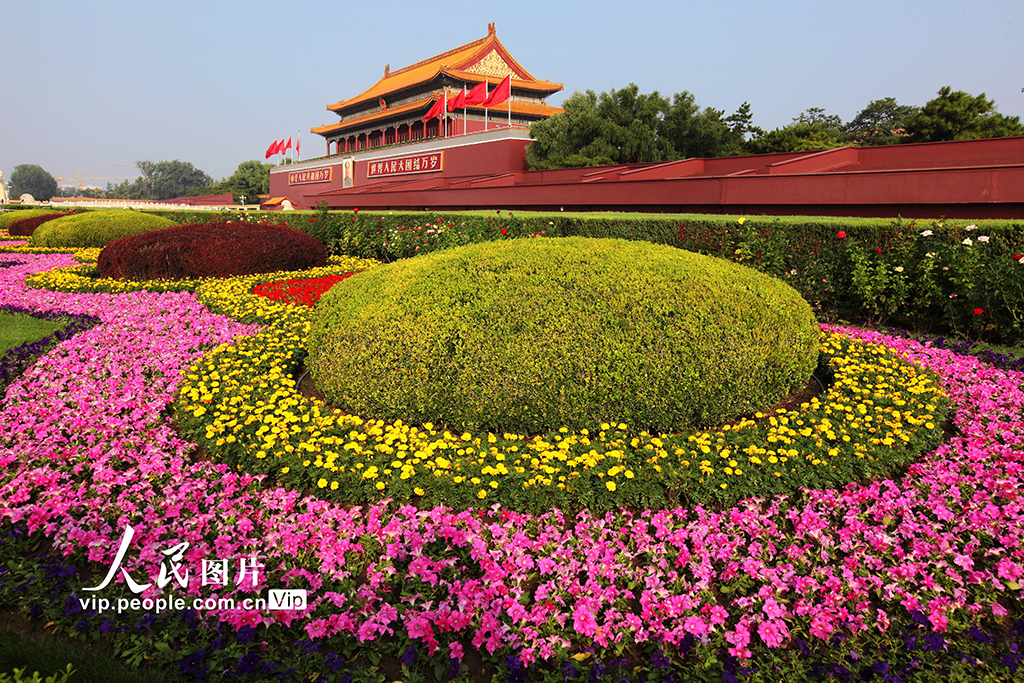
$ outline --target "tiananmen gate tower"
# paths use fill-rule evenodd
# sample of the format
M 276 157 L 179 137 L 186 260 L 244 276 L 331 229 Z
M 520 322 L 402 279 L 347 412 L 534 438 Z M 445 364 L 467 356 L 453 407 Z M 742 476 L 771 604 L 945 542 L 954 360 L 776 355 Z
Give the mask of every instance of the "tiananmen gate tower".
M 385 65 L 383 78 L 362 94 L 326 107 L 339 116 L 339 122 L 314 128 L 310 131 L 326 138 L 328 154 L 344 154 L 372 148 L 473 132 L 510 125 L 524 126 L 563 111 L 544 103 L 544 98 L 563 89 L 562 83 L 537 80 L 513 58 L 498 39 L 492 22 L 486 37 L 396 71 Z M 455 109 L 451 106 L 463 92 L 470 93 L 475 88 L 490 95 L 508 77 L 512 97 L 487 110 L 479 103 Z M 425 118 L 432 106 L 439 102 L 448 104 L 446 116 Z

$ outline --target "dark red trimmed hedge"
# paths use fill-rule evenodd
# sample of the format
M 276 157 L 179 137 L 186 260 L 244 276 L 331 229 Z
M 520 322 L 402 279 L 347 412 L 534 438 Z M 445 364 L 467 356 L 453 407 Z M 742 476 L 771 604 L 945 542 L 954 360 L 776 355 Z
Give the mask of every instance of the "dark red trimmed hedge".
M 52 213 L 50 214 L 38 215 L 18 221 L 12 224 L 8 230 L 9 236 L 31 236 L 38 226 L 45 222 L 66 216 L 66 213 Z
M 327 264 L 326 246 L 317 239 L 284 225 L 220 222 L 182 225 L 118 239 L 102 249 L 96 266 L 102 277 L 137 280 L 178 279 L 231 276 L 280 271 L 301 270 Z

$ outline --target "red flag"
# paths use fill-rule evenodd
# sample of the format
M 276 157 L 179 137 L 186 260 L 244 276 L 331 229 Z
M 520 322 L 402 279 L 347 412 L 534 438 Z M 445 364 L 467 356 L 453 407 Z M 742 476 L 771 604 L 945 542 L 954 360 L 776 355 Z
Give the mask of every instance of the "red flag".
M 462 91 L 454 98 L 448 102 L 448 111 L 454 111 L 457 109 L 464 108 L 466 105 L 467 94 L 464 86 Z
M 484 81 L 470 90 L 465 99 L 465 107 L 483 104 L 482 103 L 486 100 L 488 95 L 487 90 L 488 82 Z
M 265 158 L 268 159 L 275 153 L 277 148 L 278 143 L 276 140 L 270 144 L 270 145 L 267 149 L 265 154 Z
M 495 88 L 483 103 L 484 108 L 492 108 L 504 102 L 510 98 L 510 82 L 511 76 L 509 75 Z
M 444 98 L 437 100 L 427 113 L 426 113 L 421 121 L 426 122 L 433 118 L 440 116 L 444 113 L 445 109 L 444 102 Z
M 284 151 L 284 144 L 285 140 L 281 139 L 275 143 L 273 154 L 282 154 Z
M 287 142 L 282 149 L 282 153 L 283 153 L 287 152 L 287 150 L 292 148 L 292 140 L 291 136 L 290 136 L 287 141 Z
M 300 133 L 297 137 L 295 147 L 297 155 L 297 158 L 301 156 L 300 148 L 301 140 L 301 136 Z

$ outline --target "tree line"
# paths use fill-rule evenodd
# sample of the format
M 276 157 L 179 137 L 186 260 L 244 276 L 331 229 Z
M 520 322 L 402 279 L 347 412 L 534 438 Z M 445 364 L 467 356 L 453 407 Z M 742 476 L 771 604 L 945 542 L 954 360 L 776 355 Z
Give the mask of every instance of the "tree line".
M 750 104 L 745 101 L 732 115 L 709 107 L 701 109 L 692 94 L 686 91 L 667 98 L 656 92 L 644 95 L 634 83 L 626 87 L 597 95 L 592 90 L 574 93 L 561 104 L 565 112 L 531 125 L 532 143 L 527 149 L 527 159 L 532 169 L 542 169 L 667 161 L 692 158 L 829 149 L 849 145 L 882 145 L 1024 135 L 1024 128 L 1019 117 L 1008 117 L 998 113 L 993 100 L 944 87 L 922 107 L 902 105 L 891 97 L 872 101 L 848 123 L 820 108 L 810 108 L 793 119 L 791 124 L 768 131 L 754 125 Z
M 252 160 L 242 162 L 231 176 L 216 182 L 207 174 L 190 163 L 178 160 L 157 162 L 142 160 L 135 162 L 141 176 L 116 184 L 108 183 L 106 189 L 59 187 L 55 178 L 40 166 L 32 164 L 23 164 L 15 167 L 9 180 L 11 198 L 17 198 L 24 194 L 29 194 L 39 201 L 47 201 L 55 196 L 75 197 L 80 196 L 104 199 L 161 200 L 190 196 L 231 193 L 236 202 L 258 203 L 258 195 L 269 193 L 269 174 L 274 165 Z
M 533 142 L 527 148 L 527 159 L 532 169 L 542 169 L 667 161 L 690 158 L 830 149 L 847 145 L 882 145 L 1024 135 L 1020 118 L 1003 116 L 985 93 L 975 96 L 946 87 L 922 107 L 901 105 L 892 96 L 872 101 L 848 123 L 816 106 L 801 113 L 788 125 L 768 131 L 754 125 L 751 107 L 746 101 L 731 115 L 710 107 L 701 108 L 690 92 L 675 93 L 670 100 L 656 92 L 644 95 L 634 83 L 626 87 L 597 95 L 594 91 L 575 92 L 561 104 L 565 112 L 530 125 Z M 258 195 L 269 193 L 269 174 L 274 165 L 252 160 L 241 162 L 232 175 L 217 182 L 189 162 L 175 161 L 136 161 L 141 176 L 99 189 L 58 188 L 55 178 L 36 164 L 17 165 L 9 178 L 12 198 L 27 194 L 42 202 L 59 195 L 136 200 L 158 200 L 186 196 L 231 193 L 237 202 L 256 203 Z

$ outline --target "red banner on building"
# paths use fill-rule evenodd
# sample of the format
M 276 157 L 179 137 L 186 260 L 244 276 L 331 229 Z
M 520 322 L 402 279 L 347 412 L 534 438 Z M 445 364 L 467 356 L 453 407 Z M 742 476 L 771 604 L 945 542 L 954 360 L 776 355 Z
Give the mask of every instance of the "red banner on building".
M 313 183 L 330 182 L 332 175 L 332 167 L 321 168 L 304 170 L 289 172 L 288 177 L 288 185 Z
M 368 162 L 367 177 L 372 178 L 394 175 L 417 173 L 424 173 L 442 171 L 443 152 L 428 153 Z

